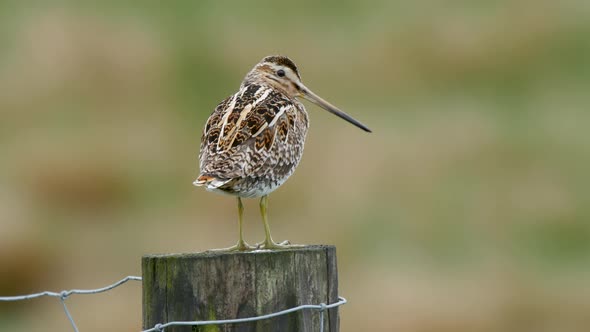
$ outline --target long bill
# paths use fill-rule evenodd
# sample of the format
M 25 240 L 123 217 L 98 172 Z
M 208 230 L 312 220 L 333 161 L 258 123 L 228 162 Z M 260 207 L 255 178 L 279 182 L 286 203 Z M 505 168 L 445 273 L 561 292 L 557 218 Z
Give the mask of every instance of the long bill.
M 349 115 L 339 109 L 314 93 L 305 86 L 299 82 L 299 88 L 304 98 L 312 102 L 331 113 L 345 120 L 363 130 L 367 132 L 372 132 L 369 128 Z

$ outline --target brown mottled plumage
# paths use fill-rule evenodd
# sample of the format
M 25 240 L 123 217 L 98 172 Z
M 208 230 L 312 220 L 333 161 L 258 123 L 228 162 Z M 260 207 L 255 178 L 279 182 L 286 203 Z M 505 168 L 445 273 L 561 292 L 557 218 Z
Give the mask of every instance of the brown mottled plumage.
M 295 97 L 304 97 L 366 131 L 371 132 L 368 128 L 316 95 L 303 85 L 296 66 L 289 58 L 282 56 L 267 56 L 246 75 L 238 92 L 222 101 L 208 119 L 201 139 L 200 152 L 200 174 L 194 184 L 198 186 L 206 186 L 206 190 L 238 196 L 240 238 L 237 245 L 227 249 L 234 250 L 253 249 L 242 240 L 242 209 L 241 197 L 262 197 L 260 205 L 266 233 L 266 240 L 257 247 L 270 249 L 288 247 L 288 245 L 275 243 L 271 238 L 266 215 L 267 195 L 283 184 L 294 171 L 301 158 L 309 124 L 307 111 Z
M 243 197 L 259 197 L 271 192 L 283 183 L 293 172 L 301 157 L 308 125 L 308 117 L 301 103 L 272 88 L 256 84 L 249 84 L 241 89 L 239 93 L 224 100 L 216 109 L 207 122 L 201 143 L 200 164 L 201 176 L 210 176 L 223 183 L 210 184 L 209 189 Z

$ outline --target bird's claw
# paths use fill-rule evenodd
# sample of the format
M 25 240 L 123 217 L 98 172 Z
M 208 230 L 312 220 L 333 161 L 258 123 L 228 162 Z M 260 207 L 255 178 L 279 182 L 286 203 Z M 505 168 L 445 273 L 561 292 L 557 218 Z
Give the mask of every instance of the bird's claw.
M 264 241 L 256 244 L 256 249 L 266 249 L 270 250 L 275 249 L 287 249 L 294 248 L 303 247 L 303 245 L 293 244 L 290 243 L 290 241 L 286 240 L 279 243 L 275 243 L 275 242 L 271 240 L 269 241 Z
M 237 241 L 239 242 L 235 245 L 230 247 L 225 248 L 213 249 L 208 250 L 210 251 L 217 252 L 221 252 L 225 251 L 226 252 L 241 251 L 245 251 L 257 249 L 257 246 L 252 246 L 243 241 Z

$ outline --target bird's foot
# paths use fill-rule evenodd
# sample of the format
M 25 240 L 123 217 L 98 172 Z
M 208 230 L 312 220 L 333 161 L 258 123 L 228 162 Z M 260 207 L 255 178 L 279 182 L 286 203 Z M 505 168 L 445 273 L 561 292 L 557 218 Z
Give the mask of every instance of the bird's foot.
M 275 243 L 275 242 L 271 240 L 269 241 L 266 240 L 264 241 L 256 244 L 256 249 L 266 249 L 270 250 L 277 249 L 286 249 L 303 247 L 305 245 L 296 244 L 292 244 L 287 240 L 284 241 L 279 243 Z
M 211 249 L 208 251 L 213 251 L 217 252 L 226 251 L 230 252 L 235 251 L 244 251 L 253 250 L 259 248 L 256 246 L 252 246 L 248 244 L 244 241 L 237 241 L 239 242 L 235 245 L 227 248 Z

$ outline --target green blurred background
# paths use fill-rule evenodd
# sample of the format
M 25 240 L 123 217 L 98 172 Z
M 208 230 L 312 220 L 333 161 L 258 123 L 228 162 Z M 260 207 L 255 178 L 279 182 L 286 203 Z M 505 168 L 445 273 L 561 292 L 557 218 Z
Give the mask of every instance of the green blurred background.
M 369 135 L 308 103 L 311 125 L 303 160 L 293 178 L 270 198 L 269 213 L 275 239 L 303 243 L 330 243 L 338 247 L 341 295 L 350 301 L 341 311 L 342 331 L 589 331 L 590 325 L 590 1 L 316 1 L 306 0 L 293 3 L 205 1 L 102 1 L 92 5 L 81 2 L 3 1 L 0 5 L 0 296 L 48 290 L 100 287 L 127 275 L 139 275 L 141 254 L 197 251 L 234 244 L 237 236 L 235 201 L 191 186 L 198 171 L 199 140 L 205 121 L 219 101 L 236 91 L 245 73 L 266 54 L 286 54 L 296 61 L 307 86 L 374 129 Z M 72 297 L 67 301 L 81 331 L 138 331 L 141 327 L 141 294 L 138 282 L 101 295 Z M 0 331 L 70 331 L 70 327 L 56 298 L 0 305 Z M 264 239 L 256 200 L 246 200 L 245 236 L 250 243 Z

